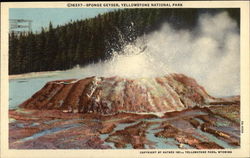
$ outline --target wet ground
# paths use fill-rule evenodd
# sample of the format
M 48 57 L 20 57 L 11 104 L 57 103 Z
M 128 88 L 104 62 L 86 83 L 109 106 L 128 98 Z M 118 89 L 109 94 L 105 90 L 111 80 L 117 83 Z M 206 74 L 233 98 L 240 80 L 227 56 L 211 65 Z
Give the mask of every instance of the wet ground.
M 240 148 L 240 107 L 237 103 L 232 105 L 215 105 L 203 108 L 197 107 L 178 112 L 171 112 L 167 113 L 161 117 L 151 114 L 146 115 L 127 113 L 121 113 L 114 115 L 104 116 L 95 114 L 65 113 L 59 110 L 37 110 L 17 109 L 9 111 L 9 140 L 11 149 L 112 149 L 156 149 L 207 149 Z

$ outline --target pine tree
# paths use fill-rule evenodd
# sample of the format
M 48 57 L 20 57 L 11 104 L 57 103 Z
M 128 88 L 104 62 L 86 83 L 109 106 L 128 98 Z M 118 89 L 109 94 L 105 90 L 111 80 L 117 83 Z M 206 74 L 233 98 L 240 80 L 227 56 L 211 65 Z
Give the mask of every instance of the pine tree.
M 16 63 L 18 59 L 17 60 L 18 56 L 17 52 L 19 44 L 18 43 L 18 37 L 14 34 L 16 33 L 12 32 L 9 35 L 9 59 L 12 59 L 10 60 L 9 61 L 9 72 L 10 74 L 15 73 L 19 72 L 18 71 L 17 68 L 18 64 Z
M 54 31 L 51 21 L 49 24 L 49 29 L 46 40 L 45 49 L 46 56 L 44 57 L 45 61 L 45 63 L 47 63 L 45 68 L 46 72 L 48 70 L 54 70 L 54 64 L 55 66 L 54 61 L 55 63 L 54 59 L 56 58 L 57 52 L 57 39 L 55 35 L 55 29 Z

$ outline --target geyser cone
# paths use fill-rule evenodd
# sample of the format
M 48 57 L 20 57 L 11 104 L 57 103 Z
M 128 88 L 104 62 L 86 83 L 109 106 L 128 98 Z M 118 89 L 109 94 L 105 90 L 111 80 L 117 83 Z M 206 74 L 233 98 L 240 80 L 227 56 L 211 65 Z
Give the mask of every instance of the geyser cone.
M 107 78 L 101 77 L 92 77 L 79 80 L 74 79 L 70 80 L 60 80 L 49 82 L 39 91 L 21 105 L 23 108 L 42 109 L 60 109 L 69 112 L 75 112 L 92 113 L 92 112 L 104 114 L 111 114 L 124 111 L 127 112 L 160 112 L 179 111 L 190 107 L 202 105 L 214 100 L 214 98 L 208 95 L 204 89 L 204 88 L 197 84 L 195 80 L 182 74 L 171 74 L 163 77 L 131 79 L 116 77 L 111 77 Z

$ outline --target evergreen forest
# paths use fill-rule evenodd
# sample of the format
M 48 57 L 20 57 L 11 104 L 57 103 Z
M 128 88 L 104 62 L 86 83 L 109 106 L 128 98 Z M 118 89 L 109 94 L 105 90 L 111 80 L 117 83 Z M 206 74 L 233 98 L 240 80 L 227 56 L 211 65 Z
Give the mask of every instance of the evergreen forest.
M 126 43 L 133 42 L 138 37 L 158 29 L 162 23 L 167 22 L 175 28 L 178 29 L 192 29 L 196 24 L 201 13 L 207 12 L 213 14 L 222 10 L 226 10 L 232 18 L 236 20 L 239 27 L 240 21 L 240 10 L 232 8 L 230 9 L 156 9 L 151 8 L 143 9 L 136 8 L 134 9 L 119 9 L 99 15 L 93 18 L 73 21 L 61 26 L 54 26 L 52 21 L 47 28 L 42 28 L 41 32 L 37 33 L 30 32 L 17 34 L 13 32 L 9 32 L 9 74 L 18 74 L 30 72 L 61 70 L 71 69 L 77 65 L 84 66 L 88 64 L 110 59 L 113 51 L 119 51 Z

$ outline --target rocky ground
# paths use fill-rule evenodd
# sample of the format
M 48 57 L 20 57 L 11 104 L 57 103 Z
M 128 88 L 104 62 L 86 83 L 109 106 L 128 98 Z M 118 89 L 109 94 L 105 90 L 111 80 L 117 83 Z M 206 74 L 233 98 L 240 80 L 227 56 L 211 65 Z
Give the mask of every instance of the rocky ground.
M 20 104 L 18 109 L 9 111 L 10 122 L 9 125 L 9 140 L 10 148 L 15 149 L 108 149 L 112 148 L 127 149 L 133 148 L 138 149 L 211 149 L 238 148 L 240 145 L 240 96 L 221 98 L 216 98 L 211 96 L 193 79 L 182 74 L 170 74 L 166 76 L 154 78 L 148 78 L 130 79 L 118 77 L 91 77 L 78 80 L 77 79 L 49 81 L 42 89 L 38 91 L 30 98 Z
M 121 113 L 109 115 L 102 115 L 93 113 L 88 114 L 69 112 L 66 113 L 61 110 L 33 109 L 18 109 L 9 111 L 9 144 L 11 149 L 108 149 L 112 148 L 127 149 L 180 149 L 211 149 L 240 148 L 240 103 L 235 104 L 213 105 L 201 107 L 195 107 L 176 112 L 169 112 L 160 117 L 156 115 L 150 114 Z

